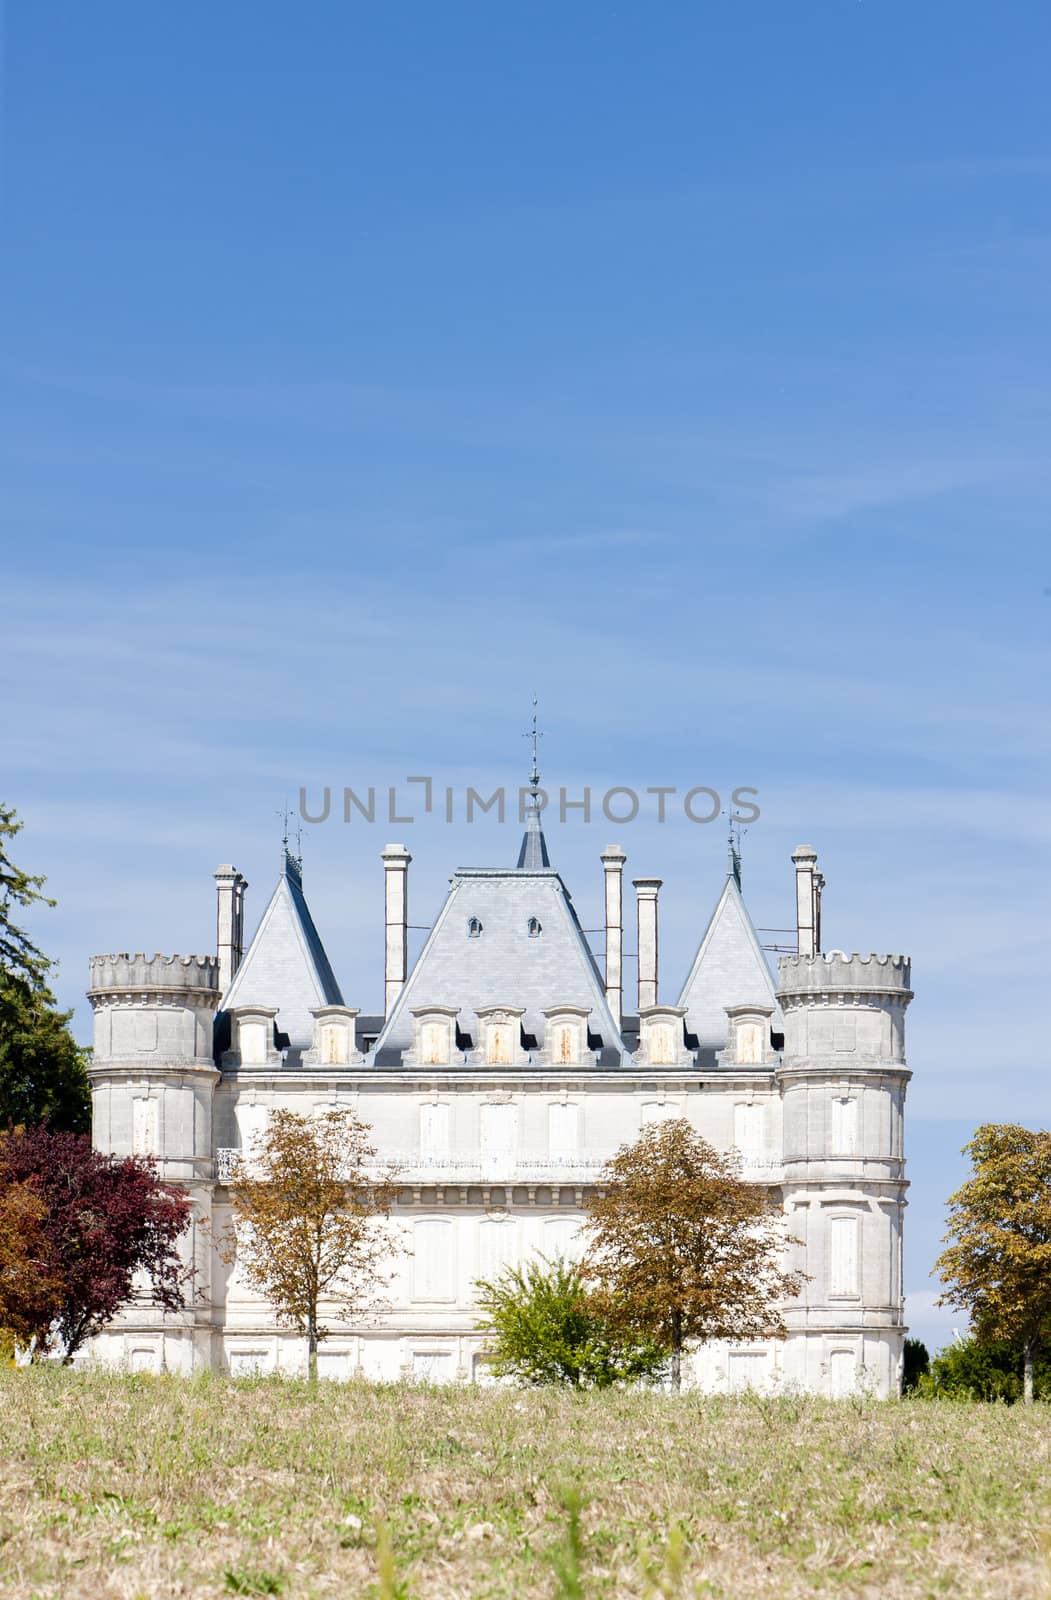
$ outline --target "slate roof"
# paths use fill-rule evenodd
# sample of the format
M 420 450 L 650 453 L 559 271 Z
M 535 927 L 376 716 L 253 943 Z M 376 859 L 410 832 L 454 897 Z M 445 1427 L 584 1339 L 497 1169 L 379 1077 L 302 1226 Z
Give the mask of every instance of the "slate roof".
M 779 1032 L 783 1022 L 776 1001 L 773 979 L 757 934 L 742 898 L 734 873 L 727 878 L 677 1003 L 687 1009 L 686 1032 L 697 1037 L 699 1066 L 713 1065 L 715 1052 L 728 1043 L 728 1026 L 724 1007 L 756 1000 L 775 1008 L 770 1027 Z
M 562 1003 L 589 1008 L 588 1030 L 601 1038 L 601 1066 L 621 1065 L 624 1047 L 606 1001 L 604 984 L 568 892 L 558 872 L 548 867 L 522 867 L 511 869 L 461 869 L 452 876 L 446 901 L 376 1045 L 376 1065 L 397 1065 L 413 1037 L 412 1007 L 433 1004 L 458 1006 L 460 1029 L 477 1043 L 477 1008 L 502 1003 L 525 1008 L 522 1030 L 543 1044 L 546 1010 Z M 467 934 L 471 917 L 482 923 L 477 938 Z M 539 936 L 529 937 L 530 918 L 540 921 Z
M 286 855 L 283 871 L 249 947 L 220 1006 L 221 1013 L 240 1005 L 278 1006 L 277 1029 L 289 1038 L 288 1064 L 296 1064 L 303 1051 L 310 1048 L 313 1038 L 313 1022 L 309 1008 L 344 1002 L 304 896 L 297 861 Z

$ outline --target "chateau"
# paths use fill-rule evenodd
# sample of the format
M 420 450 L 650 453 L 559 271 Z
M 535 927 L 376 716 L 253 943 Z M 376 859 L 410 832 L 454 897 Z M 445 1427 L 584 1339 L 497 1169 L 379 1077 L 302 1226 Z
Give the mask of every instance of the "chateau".
M 305 900 L 301 862 L 285 848 L 282 873 L 246 950 L 243 940 L 246 881 L 232 865 L 217 870 L 217 953 L 204 955 L 99 955 L 92 958 L 94 1142 L 104 1151 L 153 1153 L 163 1177 L 188 1189 L 198 1214 L 191 1241 L 199 1294 L 193 1308 L 168 1317 L 136 1303 L 95 1342 L 94 1356 L 141 1370 L 303 1371 L 306 1341 L 282 1326 L 221 1258 L 214 1244 L 229 1222 L 229 1177 L 275 1106 L 307 1111 L 349 1104 L 373 1129 L 381 1160 L 399 1165 L 396 1223 L 405 1240 L 383 1310 L 364 1322 L 334 1327 L 318 1358 L 322 1376 L 467 1380 L 483 1377 L 472 1283 L 532 1254 L 573 1254 L 584 1200 L 611 1154 L 653 1120 L 684 1116 L 716 1147 L 738 1149 L 746 1176 L 783 1202 L 792 1263 L 809 1276 L 800 1296 L 786 1305 L 787 1339 L 705 1347 L 684 1364 L 684 1378 L 708 1389 L 793 1387 L 830 1395 L 898 1392 L 903 1344 L 902 1228 L 904 1204 L 905 1009 L 912 997 L 907 957 L 821 953 L 821 878 L 813 849 L 794 851 L 797 953 L 781 955 L 776 985 L 741 894 L 740 859 L 732 844 L 725 881 L 676 1001 L 661 998 L 658 985 L 658 878 L 634 878 L 638 993 L 624 996 L 624 851 L 604 849 L 605 917 L 603 964 L 596 960 L 560 873 L 551 866 L 535 792 L 516 867 L 459 869 L 411 972 L 407 961 L 409 851 L 396 843 L 385 848 L 385 1009 L 374 1016 L 346 1003 L 361 996 L 337 981 Z

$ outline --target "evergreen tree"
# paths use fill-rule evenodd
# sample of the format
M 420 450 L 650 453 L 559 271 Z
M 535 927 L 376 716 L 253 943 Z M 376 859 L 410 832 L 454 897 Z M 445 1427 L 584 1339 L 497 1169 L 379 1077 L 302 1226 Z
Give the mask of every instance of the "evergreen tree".
M 59 1131 L 84 1132 L 90 1127 L 90 1096 L 86 1070 L 88 1052 L 77 1045 L 68 1027 L 72 1012 L 60 1012 L 47 980 L 53 964 L 12 918 L 17 909 L 56 903 L 42 892 L 45 879 L 16 867 L 8 855 L 8 844 L 23 828 L 13 808 L 0 806 L 0 1126 L 29 1126 L 44 1123 Z

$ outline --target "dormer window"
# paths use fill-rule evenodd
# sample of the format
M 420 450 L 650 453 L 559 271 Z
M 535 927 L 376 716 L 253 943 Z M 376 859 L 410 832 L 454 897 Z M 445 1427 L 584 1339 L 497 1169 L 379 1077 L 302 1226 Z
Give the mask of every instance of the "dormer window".
M 358 1014 L 356 1009 L 330 1005 L 310 1009 L 314 1022 L 314 1035 L 313 1046 L 305 1058 L 306 1063 L 327 1066 L 341 1066 L 355 1063 L 362 1058 L 356 1044 L 355 1027 Z
M 511 1024 L 504 1022 L 490 1022 L 486 1029 L 486 1064 L 492 1066 L 503 1066 L 511 1064 L 513 1043 Z
M 535 939 L 540 937 L 541 931 L 541 924 L 538 918 L 534 917 L 529 918 L 527 925 L 527 934 L 530 939 Z
M 454 1057 L 457 1008 L 438 1005 L 427 1005 L 412 1008 L 414 1023 L 414 1042 L 413 1053 L 415 1061 L 422 1066 L 446 1066 L 452 1064 Z
M 563 1005 L 545 1009 L 545 1035 L 543 1060 L 555 1067 L 579 1066 L 583 1064 L 588 1046 L 588 1009 L 573 1005 Z
M 552 1056 L 555 1063 L 561 1065 L 574 1065 L 579 1063 L 580 1055 L 580 1032 L 579 1025 L 575 1023 L 561 1023 L 555 1029 Z
M 424 1065 L 446 1065 L 449 1060 L 449 1031 L 448 1024 L 444 1022 L 429 1022 L 422 1025 L 421 1032 L 421 1060 Z
M 475 1064 L 498 1068 L 518 1065 L 523 1059 L 521 1036 L 521 1024 L 524 1013 L 523 1008 L 504 1003 L 496 1003 L 477 1008 L 478 1029 L 474 1037 L 479 1041 L 472 1058 Z
M 476 916 L 472 916 L 467 919 L 466 929 L 468 938 L 474 939 L 480 937 L 482 932 L 482 924 L 480 919 Z

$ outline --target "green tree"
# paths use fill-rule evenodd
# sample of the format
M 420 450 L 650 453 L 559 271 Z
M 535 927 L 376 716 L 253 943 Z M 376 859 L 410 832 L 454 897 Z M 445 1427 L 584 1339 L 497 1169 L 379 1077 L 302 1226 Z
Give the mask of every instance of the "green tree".
M 29 1126 L 47 1122 L 56 1131 L 83 1132 L 90 1127 L 90 1095 L 86 1069 L 88 1053 L 77 1045 L 68 1027 L 72 1012 L 60 1012 L 47 980 L 53 964 L 12 918 L 12 912 L 35 905 L 53 906 L 55 902 L 42 893 L 45 878 L 26 873 L 9 859 L 8 844 L 23 828 L 13 809 L 0 805 L 0 1126 Z
M 597 1192 L 587 1203 L 591 1247 L 584 1269 L 608 1315 L 621 1324 L 669 1348 L 672 1389 L 681 1387 L 681 1353 L 688 1341 L 785 1336 L 781 1302 L 798 1294 L 804 1275 L 785 1270 L 780 1262 L 786 1240 L 782 1205 L 764 1189 L 741 1179 L 737 1157 L 716 1152 L 684 1118 L 649 1126 L 634 1144 L 623 1147 L 608 1164 Z
M 485 1314 L 478 1328 L 491 1334 L 485 1356 L 494 1375 L 511 1377 L 530 1385 L 559 1384 L 578 1389 L 605 1388 L 617 1383 L 653 1377 L 667 1366 L 668 1350 L 646 1338 L 640 1338 L 614 1323 L 598 1306 L 577 1266 L 561 1259 L 532 1261 L 522 1268 L 508 1268 L 493 1281 L 478 1280 L 478 1309 Z
M 230 1187 L 234 1224 L 219 1248 L 228 1261 L 236 1259 L 246 1282 L 271 1303 L 278 1318 L 307 1337 L 309 1379 L 317 1380 L 317 1347 L 329 1332 L 322 1318 L 323 1302 L 333 1306 L 345 1321 L 361 1314 L 373 1302 L 377 1289 L 387 1281 L 382 1265 L 390 1256 L 391 1240 L 376 1223 L 389 1215 L 393 1192 L 386 1177 L 382 1178 L 367 1165 L 375 1155 L 369 1127 L 350 1110 L 331 1110 L 315 1118 L 279 1108 L 271 1114 L 266 1131 L 256 1138 Z
M 926 1345 L 920 1340 L 913 1338 L 906 1338 L 904 1345 L 902 1383 L 902 1393 L 910 1393 L 918 1389 L 921 1378 L 929 1371 L 930 1359 Z
M 90 1130 L 91 1107 L 87 1068 L 89 1052 L 78 1046 L 68 1027 L 73 1012 L 59 1012 L 48 988 L 33 989 L 24 979 L 0 971 L 0 1126 L 28 1126 L 45 1123 L 56 1131 L 85 1132 Z
M 46 879 L 42 876 L 34 876 L 15 866 L 8 856 L 8 842 L 21 832 L 23 825 L 14 809 L 0 804 L 0 970 L 22 977 L 33 989 L 43 987 L 51 962 L 29 937 L 28 933 L 12 921 L 12 911 L 40 904 L 53 907 L 55 902 L 41 892 Z
M 972 1159 L 972 1175 L 949 1200 L 949 1229 L 944 1239 L 947 1245 L 933 1268 L 946 1286 L 940 1302 L 969 1312 L 974 1337 L 979 1344 L 1008 1343 L 1021 1357 L 1023 1398 L 1028 1404 L 1034 1397 L 1034 1363 L 1041 1346 L 1051 1341 L 1051 1131 L 1034 1132 L 1017 1125 L 987 1125 L 980 1126 L 964 1149 Z
M 1022 1398 L 1024 1389 L 1024 1363 L 1021 1351 L 1010 1343 L 989 1341 L 981 1342 L 973 1336 L 956 1341 L 933 1358 L 928 1372 L 920 1376 L 916 1390 L 922 1398 L 942 1397 L 962 1400 L 1016 1402 Z M 1051 1348 L 1035 1352 L 1033 1364 L 1034 1398 L 1051 1398 Z

